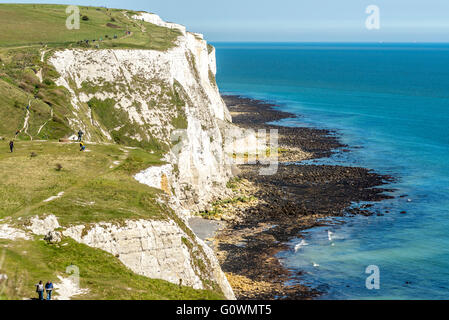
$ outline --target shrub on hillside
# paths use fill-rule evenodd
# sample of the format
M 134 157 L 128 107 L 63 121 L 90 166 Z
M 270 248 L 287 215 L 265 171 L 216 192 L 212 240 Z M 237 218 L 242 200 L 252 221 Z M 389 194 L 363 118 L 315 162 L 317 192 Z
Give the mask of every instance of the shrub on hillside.
M 56 84 L 55 83 L 53 80 L 47 78 L 45 79 L 44 79 L 43 83 L 48 86 L 52 86 Z
M 32 93 L 34 91 L 34 87 L 24 82 L 22 82 L 19 84 L 19 88 L 21 88 L 21 89 L 30 93 Z

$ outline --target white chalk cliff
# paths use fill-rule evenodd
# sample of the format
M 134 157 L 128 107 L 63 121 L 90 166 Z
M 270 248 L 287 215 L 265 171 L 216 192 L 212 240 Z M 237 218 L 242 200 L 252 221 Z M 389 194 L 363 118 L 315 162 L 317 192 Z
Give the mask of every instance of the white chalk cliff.
M 60 75 L 57 84 L 66 88 L 71 93 L 72 109 L 68 117 L 74 133 L 82 127 L 88 140 L 99 142 L 117 142 L 117 137 L 141 146 L 157 143 L 165 152 L 164 160 L 168 163 L 160 167 L 152 167 L 136 175 L 137 180 L 152 187 L 163 189 L 169 194 L 170 204 L 180 219 L 165 221 L 127 221 L 125 226 L 116 226 L 107 222 L 89 226 L 75 226 L 65 229 L 63 234 L 90 246 L 102 249 L 113 254 L 136 273 L 153 278 L 163 279 L 178 284 L 181 279 L 183 284 L 199 289 L 207 288 L 206 283 L 211 281 L 219 285 L 226 298 L 234 299 L 234 295 L 211 249 L 186 229 L 185 222 L 190 210 L 202 210 L 215 198 L 226 193 L 226 184 L 232 175 L 225 156 L 223 129 L 232 126 L 229 111 L 220 96 L 215 80 L 216 69 L 214 48 L 208 45 L 201 35 L 187 32 L 184 26 L 165 22 L 154 14 L 140 13 L 132 18 L 181 31 L 175 46 L 167 51 L 119 49 L 68 49 L 55 52 L 49 60 Z M 111 105 L 111 112 L 118 114 L 114 127 L 108 126 L 93 114 L 89 104 L 93 101 L 103 101 Z M 206 270 L 201 269 L 199 265 L 206 265 Z M 195 259 L 201 259 L 202 263 L 195 263 Z
M 73 115 L 70 120 L 74 130 L 79 127 L 84 128 L 87 139 L 93 139 L 95 134 L 105 141 L 112 141 L 114 132 L 121 130 L 125 123 L 118 124 L 116 128 L 107 128 L 91 116 L 91 110 L 85 105 L 94 98 L 114 101 L 114 108 L 124 112 L 135 129 L 134 134 L 128 134 L 128 138 L 141 142 L 156 139 L 162 143 L 172 147 L 166 158 L 176 169 L 169 184 L 175 191 L 175 195 L 183 205 L 190 208 L 201 209 L 224 187 L 230 176 L 230 168 L 225 162 L 222 134 L 219 123 L 231 121 L 231 117 L 220 95 L 214 79 L 216 71 L 215 58 L 215 50 L 208 46 L 206 41 L 196 34 L 186 32 L 177 39 L 177 46 L 165 52 L 152 50 L 80 50 L 66 50 L 57 52 L 49 59 L 61 76 L 56 83 L 65 87 L 72 93 Z M 185 104 L 176 110 L 169 98 L 172 91 L 180 96 Z M 176 128 L 172 120 L 181 117 L 185 118 L 188 127 Z M 83 122 L 83 117 L 87 114 L 95 132 Z M 141 17 L 152 23 L 154 15 L 148 14 Z M 141 174 L 140 181 L 146 181 Z
M 75 226 L 67 229 L 62 233 L 81 243 L 104 250 L 114 255 L 119 259 L 129 268 L 138 274 L 153 278 L 162 279 L 177 284 L 181 283 L 196 289 L 206 289 L 205 281 L 212 281 L 217 283 L 226 297 L 230 299 L 234 299 L 233 293 L 211 249 L 197 238 L 192 240 L 174 221 L 153 221 L 139 220 L 137 221 L 129 221 L 123 226 L 119 226 L 108 223 L 102 223 L 92 226 L 88 231 L 84 231 L 86 226 Z M 206 265 L 206 269 L 201 270 L 202 265 Z M 203 263 L 198 263 L 199 259 Z

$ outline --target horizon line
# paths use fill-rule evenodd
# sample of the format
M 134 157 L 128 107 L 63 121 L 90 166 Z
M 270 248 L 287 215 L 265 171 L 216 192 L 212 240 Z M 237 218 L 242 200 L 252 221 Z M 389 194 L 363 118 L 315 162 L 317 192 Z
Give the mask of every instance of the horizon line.
M 433 41 L 272 41 L 268 40 L 264 41 L 249 40 L 245 41 L 241 40 L 232 41 L 230 40 L 220 40 L 216 41 L 212 40 L 207 41 L 213 43 L 266 43 L 289 44 L 293 44 L 291 43 L 300 44 L 449 44 L 449 41 L 444 41 L 439 42 Z

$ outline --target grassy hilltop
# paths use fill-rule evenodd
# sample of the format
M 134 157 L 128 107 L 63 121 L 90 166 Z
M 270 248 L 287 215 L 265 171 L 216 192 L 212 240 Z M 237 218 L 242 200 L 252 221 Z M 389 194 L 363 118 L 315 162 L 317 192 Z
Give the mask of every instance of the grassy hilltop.
M 161 50 L 165 50 L 173 46 L 176 38 L 180 35 L 179 31 L 158 26 L 129 18 L 137 12 L 125 10 L 80 6 L 80 30 L 67 30 L 66 21 L 69 16 L 66 12 L 66 5 L 15 4 L 0 4 L 0 47 L 38 46 L 44 44 L 50 47 L 56 47 L 65 46 L 70 47 L 77 46 L 77 42 L 85 40 L 98 40 L 102 37 L 101 48 L 135 48 Z M 130 31 L 132 35 L 126 35 L 125 31 Z M 118 39 L 113 39 L 116 34 Z M 82 19 L 87 16 L 87 20 Z
M 74 133 L 68 122 L 68 117 L 72 111 L 71 96 L 67 89 L 56 85 L 59 73 L 46 61 L 56 49 L 71 48 L 121 48 L 166 50 L 174 46 L 180 32 L 129 18 L 134 12 L 122 10 L 81 6 L 81 26 L 80 30 L 67 30 L 65 24 L 67 17 L 64 5 L 37 5 L 0 4 L 0 222 L 25 230 L 30 216 L 52 214 L 57 217 L 62 227 L 100 222 L 110 222 L 119 224 L 128 219 L 173 219 L 190 237 L 189 241 L 195 241 L 191 233 L 173 211 L 156 201 L 161 191 L 138 183 L 132 175 L 153 165 L 163 164 L 160 159 L 163 153 L 157 144 L 140 144 L 120 136 L 115 137 L 115 145 L 97 139 L 95 144 L 88 144 L 88 152 L 81 153 L 77 144 L 64 144 L 57 141 Z M 63 275 L 67 266 L 74 264 L 81 268 L 81 287 L 89 289 L 89 293 L 78 297 L 82 299 L 217 299 L 223 297 L 220 291 L 211 286 L 209 290 L 198 290 L 140 276 L 127 269 L 116 257 L 103 251 L 91 248 L 66 238 L 59 245 L 52 245 L 36 237 L 32 240 L 0 240 L 0 274 L 8 274 L 8 280 L 0 283 L 0 299 L 18 299 L 35 297 L 34 284 L 41 279 L 58 281 L 57 276 Z M 92 117 L 106 125 L 115 126 L 109 108 L 91 103 Z M 14 153 L 8 153 L 8 141 L 15 139 L 16 148 Z M 49 202 L 43 201 L 64 191 L 64 196 Z M 95 128 L 90 128 L 95 140 Z M 31 103 L 30 111 L 25 107 Z M 83 40 L 90 40 L 88 46 Z M 85 123 L 90 123 L 86 116 Z
M 55 81 L 59 76 L 51 65 L 47 64 L 47 59 L 54 50 L 66 48 L 115 48 L 148 49 L 164 51 L 174 46 L 177 38 L 181 33 L 177 30 L 162 27 L 129 18 L 137 12 L 122 10 L 80 6 L 80 17 L 86 16 L 88 20 L 80 19 L 80 30 L 67 30 L 66 25 L 66 5 L 11 4 L 0 4 L 0 97 L 2 98 L 0 106 L 0 119 L 9 119 L 0 123 L 0 137 L 12 138 L 17 130 L 24 129 L 25 105 L 32 104 L 28 134 L 21 132 L 17 138 L 29 141 L 31 135 L 36 139 L 56 139 L 71 134 L 66 117 L 71 111 L 70 95 L 66 89 L 55 85 Z M 43 81 L 38 78 L 39 71 Z M 89 40 L 88 44 L 83 40 Z

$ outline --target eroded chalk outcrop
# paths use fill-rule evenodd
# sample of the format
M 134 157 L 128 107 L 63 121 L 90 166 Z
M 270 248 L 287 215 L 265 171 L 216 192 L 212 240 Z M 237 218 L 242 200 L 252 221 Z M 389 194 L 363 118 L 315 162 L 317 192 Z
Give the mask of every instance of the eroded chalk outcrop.
M 28 227 L 26 228 L 28 229 L 33 233 L 37 235 L 45 235 L 45 236 L 50 232 L 51 232 L 60 227 L 58 220 L 55 215 L 50 215 L 43 217 L 35 216 L 30 219 L 30 223 Z
M 24 231 L 20 229 L 9 226 L 11 225 L 5 224 L 0 224 L 0 239 L 13 240 L 21 239 L 26 240 L 28 240 L 32 238 Z
M 96 50 L 69 49 L 55 52 L 49 60 L 61 76 L 56 83 L 67 88 L 72 96 L 72 115 L 67 115 L 76 133 L 82 127 L 88 140 L 97 139 L 104 141 L 113 141 L 113 136 L 121 135 L 138 143 L 147 143 L 156 141 L 160 144 L 170 146 L 171 151 L 167 153 L 165 158 L 173 167 L 170 184 L 184 207 L 196 210 L 201 210 L 222 191 L 231 174 L 230 168 L 227 164 L 223 146 L 224 137 L 220 127 L 220 123 L 230 123 L 231 117 L 228 110 L 221 97 L 215 82 L 215 51 L 198 34 L 186 33 L 179 37 L 175 47 L 167 51 L 114 49 Z M 120 116 L 120 121 L 110 128 L 93 114 L 88 105 L 94 99 L 113 104 L 112 113 L 116 111 Z M 132 130 L 125 130 L 131 124 Z
M 109 223 L 102 223 L 89 226 L 80 225 L 66 229 L 63 234 L 91 247 L 98 248 L 115 255 L 125 265 L 136 273 L 150 278 L 166 280 L 172 283 L 190 286 L 196 289 L 210 289 L 207 284 L 210 281 L 217 283 L 227 299 L 235 299 L 233 292 L 222 271 L 212 251 L 197 238 L 193 239 L 173 221 L 157 221 L 139 220 L 137 221 L 128 221 L 122 225 L 116 225 Z

